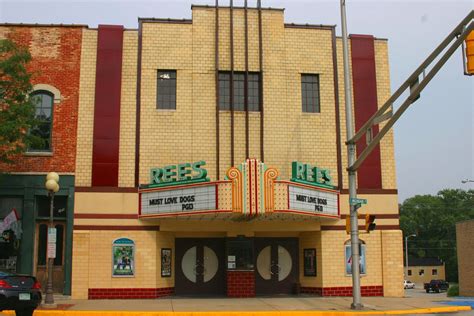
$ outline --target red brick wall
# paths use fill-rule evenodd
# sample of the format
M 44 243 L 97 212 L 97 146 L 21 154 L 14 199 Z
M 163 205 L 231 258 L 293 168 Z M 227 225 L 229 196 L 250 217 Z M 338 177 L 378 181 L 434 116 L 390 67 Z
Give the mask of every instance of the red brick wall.
M 251 271 L 227 271 L 227 297 L 255 297 L 255 272 Z
M 79 93 L 80 67 L 82 36 L 82 27 L 68 27 L 0 26 L 0 38 L 5 37 L 10 38 L 18 44 L 29 49 L 32 56 L 32 60 L 29 65 L 29 70 L 33 72 L 32 84 L 47 84 L 55 87 L 61 92 L 62 102 L 54 104 L 52 140 L 53 156 L 29 156 L 21 155 L 15 158 L 16 163 L 12 165 L 0 165 L 1 170 L 12 172 L 47 172 L 51 171 L 62 172 L 75 172 L 75 166 L 77 124 Z
M 174 290 L 173 286 L 168 288 L 97 288 L 88 290 L 88 299 L 150 299 L 157 298 L 174 294 Z
M 352 287 L 329 287 L 325 288 L 309 287 L 302 287 L 301 290 L 302 293 L 310 294 L 314 294 L 322 296 L 352 296 Z M 383 296 L 383 286 L 361 286 L 361 296 Z

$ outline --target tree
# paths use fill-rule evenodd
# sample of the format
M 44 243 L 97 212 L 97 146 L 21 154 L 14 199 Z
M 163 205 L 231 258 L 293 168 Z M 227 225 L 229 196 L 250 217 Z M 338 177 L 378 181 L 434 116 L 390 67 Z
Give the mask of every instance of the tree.
M 30 80 L 32 75 L 27 69 L 27 64 L 31 61 L 31 56 L 27 49 L 19 47 L 13 42 L 7 39 L 1 39 L 0 42 L 0 163 L 13 163 L 12 158 L 26 150 L 31 145 L 41 144 L 41 138 L 30 134 L 29 130 L 36 126 L 35 113 L 35 108 L 33 102 L 29 97 L 32 87 Z
M 446 265 L 446 278 L 450 281 L 458 281 L 456 244 L 456 232 L 455 223 L 463 220 L 474 219 L 474 190 L 446 189 L 439 192 L 436 196 L 428 195 L 417 195 L 404 201 L 400 208 L 400 226 L 405 235 L 416 233 L 417 237 L 410 240 L 409 250 L 409 257 L 438 257 L 444 261 Z

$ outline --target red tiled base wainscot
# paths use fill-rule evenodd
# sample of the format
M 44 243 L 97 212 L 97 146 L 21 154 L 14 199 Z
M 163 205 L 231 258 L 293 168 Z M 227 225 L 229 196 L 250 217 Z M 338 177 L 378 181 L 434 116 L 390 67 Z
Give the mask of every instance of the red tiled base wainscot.
M 165 296 L 174 295 L 174 287 L 170 287 L 168 288 L 96 288 L 88 290 L 88 298 L 91 299 L 151 299 Z
M 302 293 L 319 295 L 322 296 L 352 296 L 352 287 L 329 287 L 325 288 L 311 287 L 302 287 L 301 290 Z M 383 296 L 383 286 L 361 286 L 361 296 Z
M 227 297 L 255 297 L 255 276 L 254 271 L 227 271 Z

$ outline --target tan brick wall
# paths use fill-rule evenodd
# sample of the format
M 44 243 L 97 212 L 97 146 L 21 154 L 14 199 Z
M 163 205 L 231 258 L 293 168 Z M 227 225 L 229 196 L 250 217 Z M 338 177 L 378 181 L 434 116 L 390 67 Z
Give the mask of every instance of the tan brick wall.
M 89 280 L 90 258 L 90 235 L 88 231 L 75 231 L 73 234 L 73 238 L 74 242 L 73 246 L 72 263 L 72 297 L 76 299 L 87 299 L 88 297 Z
M 74 237 L 73 262 L 73 270 L 72 295 L 74 299 L 87 299 L 88 288 L 157 288 L 170 287 L 174 286 L 174 270 L 171 278 L 161 278 L 161 248 L 172 248 L 172 253 L 174 257 L 174 234 L 150 231 L 74 231 Z M 116 278 L 112 277 L 112 245 L 114 240 L 122 237 L 132 239 L 135 243 L 135 276 L 128 278 Z
M 323 259 L 322 255 L 321 232 L 306 232 L 299 235 L 299 273 L 300 271 L 299 279 L 302 287 L 322 287 L 322 280 L 324 272 L 322 268 Z M 317 273 L 316 277 L 304 276 L 304 248 L 316 248 L 316 257 Z
M 456 224 L 457 255 L 458 255 L 459 283 L 460 295 L 465 296 L 474 296 L 474 224 L 474 220 L 461 222 Z
M 345 250 L 344 246 L 346 242 L 350 242 L 350 236 L 344 231 L 321 231 L 322 264 L 323 278 L 322 283 L 323 287 L 329 287 L 352 286 L 352 276 L 345 274 Z M 366 245 L 366 265 L 367 273 L 361 277 L 361 286 L 378 285 L 385 285 L 382 279 L 383 273 L 381 252 L 383 251 L 381 245 L 380 231 L 375 231 L 366 235 L 360 235 L 360 239 L 364 241 Z
M 380 257 L 383 264 L 383 271 L 382 271 L 384 290 L 384 296 L 393 297 L 403 297 L 404 293 L 403 284 L 403 242 L 402 231 L 398 230 L 392 231 L 381 231 L 381 238 L 382 254 Z
M 94 115 L 96 62 L 97 48 L 97 30 L 91 30 L 85 29 L 83 32 L 81 60 L 80 82 L 79 101 L 78 123 L 77 140 L 76 169 L 75 186 L 91 186 L 91 180 L 93 135 Z
M 137 82 L 136 78 L 137 70 L 137 55 L 138 33 L 135 31 L 124 31 L 123 43 L 122 66 L 121 98 L 120 117 L 120 130 L 119 161 L 119 187 L 135 187 L 135 141 L 136 119 L 136 90 Z
M 391 95 L 390 82 L 390 76 L 388 54 L 388 42 L 383 40 L 376 40 L 374 44 L 376 68 L 376 76 L 378 107 L 380 108 Z M 380 145 L 382 178 L 382 188 L 393 189 L 397 187 L 396 180 L 394 141 L 393 128 L 383 138 Z M 384 123 L 379 125 L 380 129 L 386 124 Z

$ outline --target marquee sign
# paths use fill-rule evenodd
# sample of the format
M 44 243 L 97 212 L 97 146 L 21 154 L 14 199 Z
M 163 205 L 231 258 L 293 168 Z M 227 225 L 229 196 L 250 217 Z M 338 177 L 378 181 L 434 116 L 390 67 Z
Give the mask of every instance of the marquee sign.
M 317 215 L 339 216 L 339 196 L 337 192 L 301 187 L 302 186 L 288 185 L 289 203 L 289 209 L 292 210 L 305 212 Z
M 141 208 L 141 215 L 150 215 L 173 214 L 179 215 L 181 213 L 186 213 L 195 211 L 210 210 L 217 210 L 217 202 L 216 185 L 205 185 L 203 186 L 194 186 L 186 188 L 181 188 L 166 190 L 158 190 L 142 191 L 140 196 Z

